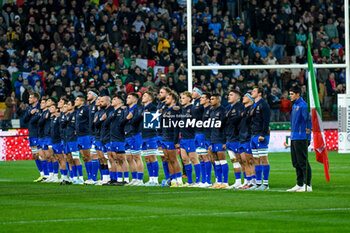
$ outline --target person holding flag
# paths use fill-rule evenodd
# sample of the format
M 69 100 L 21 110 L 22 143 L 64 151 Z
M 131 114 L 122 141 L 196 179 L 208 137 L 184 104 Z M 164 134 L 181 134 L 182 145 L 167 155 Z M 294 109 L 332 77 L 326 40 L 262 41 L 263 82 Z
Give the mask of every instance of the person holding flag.
M 303 192 L 307 191 L 310 192 L 312 191 L 311 182 L 311 168 L 307 158 L 308 158 L 308 146 L 310 143 L 311 138 L 309 126 L 310 128 L 311 126 L 310 117 L 308 117 L 307 104 L 301 97 L 301 88 L 298 86 L 293 86 L 289 92 L 291 100 L 293 103 L 291 117 L 291 157 L 293 166 L 296 170 L 297 178 L 297 184 L 292 188 L 287 190 L 287 192 Z M 307 187 L 304 186 L 307 185 Z

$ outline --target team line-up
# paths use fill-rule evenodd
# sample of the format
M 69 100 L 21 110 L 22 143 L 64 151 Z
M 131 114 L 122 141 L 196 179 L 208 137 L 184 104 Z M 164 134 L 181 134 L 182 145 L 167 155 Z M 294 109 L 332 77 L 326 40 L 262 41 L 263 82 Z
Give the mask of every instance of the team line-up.
M 63 97 L 58 102 L 53 98 L 40 98 L 39 93 L 32 93 L 29 98 L 30 105 L 23 120 L 29 124 L 29 142 L 40 176 L 35 182 L 55 182 L 64 184 L 152 186 L 160 186 L 158 178 L 159 168 L 157 156 L 161 157 L 165 178 L 160 184 L 164 187 L 196 187 L 221 189 L 267 190 L 270 168 L 268 157 L 270 107 L 263 98 L 264 89 L 257 87 L 242 96 L 239 91 L 231 90 L 228 97 L 229 106 L 225 109 L 221 104 L 221 95 L 205 93 L 195 87 L 192 92 L 181 93 L 180 97 L 168 88 L 163 86 L 155 100 L 155 93 L 147 91 L 140 96 L 135 93 L 128 93 L 125 102 L 121 95 L 111 96 L 100 96 L 97 90 L 89 90 L 87 97 L 79 96 L 74 100 Z M 232 186 L 228 184 L 230 170 L 227 159 L 227 153 L 232 162 L 236 182 Z M 149 180 L 144 184 L 144 165 L 142 156 L 147 164 Z M 83 169 L 79 153 L 84 161 L 88 180 L 83 180 Z M 212 182 L 212 169 L 215 174 L 215 181 Z M 183 183 L 183 175 L 187 175 L 187 182 Z M 146 113 L 152 116 L 148 122 L 146 117 Z M 185 173 L 181 173 L 181 162 Z M 60 169 L 61 179 L 57 178 Z M 99 170 L 101 179 L 97 180 Z M 157 123 L 159 127 L 152 127 Z M 180 150 L 180 161 L 178 156 Z

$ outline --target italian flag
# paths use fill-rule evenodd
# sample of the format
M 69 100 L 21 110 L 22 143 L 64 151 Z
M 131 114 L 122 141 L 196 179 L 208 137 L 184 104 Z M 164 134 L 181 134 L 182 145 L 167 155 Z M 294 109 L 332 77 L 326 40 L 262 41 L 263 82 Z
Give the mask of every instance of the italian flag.
M 322 114 L 319 100 L 317 87 L 314 68 L 313 67 L 313 62 L 312 58 L 310 40 L 308 40 L 308 52 L 307 56 L 308 62 L 308 112 L 311 113 L 312 127 L 314 146 L 314 150 L 316 153 L 316 160 L 319 162 L 324 164 L 325 177 L 327 181 L 330 181 L 329 170 L 329 164 L 326 145 L 325 140 L 322 121 Z

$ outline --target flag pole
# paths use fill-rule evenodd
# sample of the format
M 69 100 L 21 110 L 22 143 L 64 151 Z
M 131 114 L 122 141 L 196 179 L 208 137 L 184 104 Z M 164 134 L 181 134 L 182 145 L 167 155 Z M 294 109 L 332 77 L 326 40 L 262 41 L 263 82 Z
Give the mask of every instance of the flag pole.
M 306 160 L 305 177 L 305 192 L 307 192 L 307 188 L 308 174 L 308 166 L 309 162 L 308 158 L 308 154 L 309 140 L 308 142 L 310 132 L 307 131 L 306 134 Z M 307 99 L 307 124 L 306 128 L 308 131 L 309 127 L 309 114 L 310 116 L 309 95 L 310 94 L 309 92 L 308 83 L 310 78 L 309 75 L 307 77 L 306 83 Z M 310 40 L 311 38 L 311 34 L 309 34 L 308 43 L 308 51 L 310 48 L 310 52 L 311 50 L 310 46 L 311 46 Z M 308 70 L 308 74 L 310 73 L 310 70 Z M 307 68 L 310 69 L 310 67 Z M 309 52 L 308 55 L 309 57 Z

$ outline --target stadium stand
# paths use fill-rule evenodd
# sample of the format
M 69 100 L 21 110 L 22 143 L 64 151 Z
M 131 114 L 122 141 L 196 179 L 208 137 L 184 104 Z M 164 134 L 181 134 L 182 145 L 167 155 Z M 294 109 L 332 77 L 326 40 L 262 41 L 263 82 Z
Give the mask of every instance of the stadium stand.
M 186 49 L 186 0 L 137 0 L 94 0 L 86 1 L 24 0 L 10 1 L 2 0 L 0 4 L 2 8 L 0 18 L 0 102 L 5 102 L 5 106 L 0 113 L 4 120 L 1 127 L 8 127 L 9 120 L 21 117 L 28 104 L 28 95 L 33 91 L 56 98 L 66 95 L 72 97 L 86 93 L 89 88 L 98 88 L 102 94 L 141 92 L 147 89 L 157 90 L 163 86 L 168 86 L 179 93 L 187 90 Z M 195 65 L 225 65 L 306 63 L 306 39 L 312 40 L 313 50 L 314 63 L 344 63 L 344 0 L 296 0 L 244 1 L 194 0 L 192 9 L 193 17 L 193 60 Z M 244 92 L 255 85 L 262 86 L 268 91 L 266 98 L 271 106 L 273 121 L 289 121 L 290 105 L 287 89 L 296 84 L 305 85 L 305 70 L 282 70 L 269 70 L 199 71 L 194 73 L 194 85 L 210 92 L 217 93 L 223 96 L 223 104 L 227 104 L 227 93 L 229 89 L 238 89 Z M 345 93 L 345 69 L 321 69 L 317 71 L 320 99 L 326 118 L 336 117 L 336 93 Z

